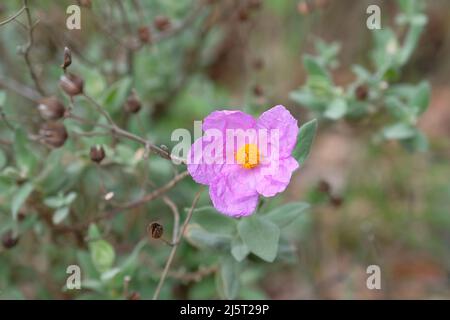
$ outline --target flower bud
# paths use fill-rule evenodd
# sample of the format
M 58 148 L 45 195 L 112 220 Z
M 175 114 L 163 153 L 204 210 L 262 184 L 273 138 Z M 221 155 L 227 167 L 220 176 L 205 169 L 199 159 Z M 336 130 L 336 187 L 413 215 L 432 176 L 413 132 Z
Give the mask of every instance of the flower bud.
M 66 110 L 62 102 L 57 99 L 56 97 L 52 96 L 50 97 L 42 98 L 38 107 L 39 112 L 42 118 L 46 120 L 56 120 L 62 118 L 64 115 Z
M 140 100 L 139 97 L 134 89 L 131 92 L 131 93 L 127 99 L 125 105 L 125 110 L 130 113 L 136 113 L 140 110 L 142 105 Z
M 42 125 L 39 131 L 39 134 L 44 142 L 52 147 L 57 148 L 63 146 L 68 137 L 68 134 L 64 125 L 58 122 L 47 122 Z
M 355 95 L 357 99 L 357 100 L 362 101 L 366 100 L 368 96 L 368 88 L 366 85 L 362 84 L 358 86 L 355 91 Z
M 10 249 L 17 245 L 17 244 L 19 240 L 18 236 L 15 236 L 12 231 L 13 230 L 9 230 L 3 234 L 2 239 L 2 244 L 5 249 Z
M 151 38 L 152 40 L 150 28 L 147 26 L 143 26 L 138 29 L 138 34 L 139 40 L 143 43 L 151 43 Z
M 90 150 L 90 158 L 93 162 L 100 163 L 105 157 L 105 152 L 102 146 L 92 146 Z
M 164 16 L 156 16 L 154 21 L 154 25 L 157 30 L 161 31 L 165 31 L 171 27 L 171 23 L 168 17 Z
M 82 78 L 76 75 L 69 73 L 65 73 L 67 74 L 62 75 L 60 79 L 59 84 L 61 88 L 64 92 L 70 96 L 73 96 L 78 95 L 83 93 L 83 90 L 84 82 Z
M 259 97 L 263 96 L 264 92 L 263 88 L 258 84 L 253 87 L 253 91 L 254 95 Z
M 147 229 L 148 234 L 154 239 L 158 239 L 161 238 L 164 232 L 163 226 L 160 224 L 156 222 L 154 222 L 150 224 Z
M 63 63 L 60 67 L 64 69 L 64 72 L 68 66 L 69 67 L 70 66 L 72 62 L 71 51 L 68 47 L 65 47 L 64 50 L 64 58 Z

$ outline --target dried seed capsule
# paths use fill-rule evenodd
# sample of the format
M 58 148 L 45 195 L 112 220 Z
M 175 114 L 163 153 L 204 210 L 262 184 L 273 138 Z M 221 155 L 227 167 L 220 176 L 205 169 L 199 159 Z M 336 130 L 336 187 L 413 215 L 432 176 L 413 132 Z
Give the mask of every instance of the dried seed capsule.
M 65 47 L 64 50 L 64 58 L 63 63 L 60 67 L 64 69 L 64 72 L 68 66 L 69 67 L 70 66 L 72 62 L 71 51 L 68 47 Z
M 62 102 L 57 99 L 56 97 L 52 96 L 50 97 L 42 98 L 38 107 L 39 112 L 42 118 L 46 120 L 56 120 L 62 118 L 64 115 L 66 110 Z
M 138 29 L 138 36 L 141 42 L 144 43 L 151 43 L 151 38 L 152 40 L 150 28 L 147 26 L 143 26 Z
M 100 163 L 105 157 L 105 152 L 103 147 L 101 146 L 92 146 L 90 150 L 90 158 L 93 162 Z
M 5 249 L 10 249 L 17 245 L 19 238 L 13 234 L 14 233 L 10 230 L 9 230 L 3 234 L 2 239 L 2 244 Z
M 360 85 L 356 88 L 355 93 L 356 98 L 360 101 L 363 101 L 367 99 L 368 95 L 368 88 L 366 85 L 362 84 L 363 85 Z
M 78 95 L 83 93 L 84 82 L 82 78 L 78 76 L 71 73 L 67 73 L 63 75 L 62 75 L 60 79 L 59 84 L 63 91 L 70 96 L 73 96 Z
M 164 230 L 162 225 L 156 222 L 152 222 L 148 227 L 147 230 L 150 236 L 154 239 L 158 239 L 162 237 Z
M 154 21 L 154 25 L 157 30 L 161 31 L 165 31 L 170 28 L 171 24 L 171 23 L 168 17 L 164 16 L 156 16 Z
M 262 87 L 260 85 L 256 85 L 253 87 L 253 91 L 254 95 L 259 97 L 264 95 L 264 91 Z
M 320 180 L 318 186 L 318 191 L 323 193 L 328 194 L 331 192 L 331 188 L 330 184 L 326 181 L 324 180 Z
M 139 97 L 134 89 L 131 92 L 130 96 L 127 99 L 125 105 L 125 110 L 128 112 L 132 113 L 136 113 L 140 110 L 142 105 L 140 100 Z
M 44 142 L 49 145 L 55 148 L 59 148 L 59 147 L 63 146 L 68 137 L 68 134 L 64 125 L 58 122 L 47 122 L 42 125 L 39 131 L 39 134 Z

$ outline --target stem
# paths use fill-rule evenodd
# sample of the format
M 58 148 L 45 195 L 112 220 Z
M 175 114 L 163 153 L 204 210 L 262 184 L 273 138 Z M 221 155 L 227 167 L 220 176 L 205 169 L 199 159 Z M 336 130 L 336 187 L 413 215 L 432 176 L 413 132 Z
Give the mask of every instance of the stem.
M 26 9 L 24 5 L 19 11 L 12 16 L 1 22 L 0 21 L 0 26 L 2 26 L 14 20 L 15 19 Z
M 157 300 L 159 296 L 161 290 L 166 278 L 172 262 L 176 253 L 178 247 L 180 243 L 181 239 L 185 232 L 187 226 L 192 216 L 194 209 L 197 204 L 201 194 L 200 190 L 195 196 L 192 204 L 181 230 L 178 235 L 177 240 L 172 248 L 168 259 L 165 266 L 159 282 L 154 294 L 153 300 Z

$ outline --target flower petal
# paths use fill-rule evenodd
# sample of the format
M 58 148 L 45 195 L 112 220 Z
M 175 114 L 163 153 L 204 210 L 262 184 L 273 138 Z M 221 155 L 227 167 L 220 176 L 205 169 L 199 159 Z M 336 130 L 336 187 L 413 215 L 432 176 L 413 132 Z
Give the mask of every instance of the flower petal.
M 209 193 L 214 206 L 218 211 L 226 215 L 234 217 L 247 216 L 251 214 L 255 211 L 258 201 L 258 194 L 255 189 L 254 176 L 251 172 L 246 172 L 244 168 L 233 172 L 228 175 L 221 176 L 213 182 L 210 187 Z
M 277 105 L 262 114 L 258 119 L 256 125 L 258 129 L 265 129 L 269 130 L 278 129 L 279 131 L 279 154 L 280 158 L 285 158 L 291 155 L 292 151 L 296 145 L 299 128 L 298 129 L 297 121 L 285 107 L 281 105 Z
M 205 150 L 215 142 L 207 136 L 203 136 L 195 141 L 188 153 L 187 160 L 187 169 L 194 180 L 198 183 L 208 185 L 219 176 L 226 174 L 238 168 L 238 164 L 227 164 L 225 152 L 223 144 L 218 146 L 222 151 L 218 153 L 210 154 Z
M 209 129 L 218 129 L 224 132 L 227 129 L 244 129 L 254 128 L 256 124 L 256 120 L 250 115 L 238 110 L 224 110 L 220 111 L 214 111 L 204 119 L 203 124 L 203 130 L 205 131 Z
M 266 197 L 271 197 L 280 192 L 284 191 L 289 183 L 291 178 L 292 174 L 299 166 L 298 162 L 292 157 L 289 157 L 284 159 L 280 159 L 278 165 L 272 169 L 269 168 L 269 166 L 265 168 L 260 168 L 259 175 L 256 179 L 256 189 L 258 193 Z

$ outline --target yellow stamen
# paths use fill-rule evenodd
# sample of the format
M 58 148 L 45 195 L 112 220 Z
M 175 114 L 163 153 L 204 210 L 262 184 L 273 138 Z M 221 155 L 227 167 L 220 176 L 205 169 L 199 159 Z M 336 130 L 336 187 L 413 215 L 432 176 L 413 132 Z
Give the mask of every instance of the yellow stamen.
M 244 146 L 240 147 L 237 151 L 235 156 L 237 163 L 241 165 L 246 169 L 250 169 L 255 167 L 259 164 L 260 158 L 259 151 L 256 144 L 245 144 Z

